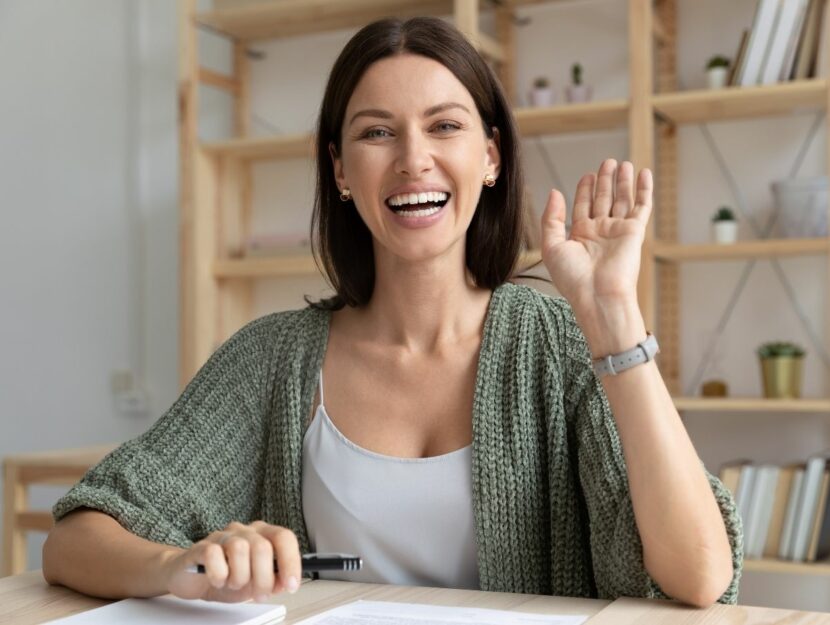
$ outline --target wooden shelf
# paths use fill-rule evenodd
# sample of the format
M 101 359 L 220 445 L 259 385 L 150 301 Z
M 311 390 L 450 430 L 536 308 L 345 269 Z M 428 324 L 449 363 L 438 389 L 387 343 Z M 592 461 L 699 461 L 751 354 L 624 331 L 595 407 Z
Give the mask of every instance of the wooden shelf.
M 824 561 L 812 563 L 804 562 L 791 562 L 783 560 L 769 559 L 746 559 L 744 562 L 744 571 L 779 573 L 814 575 L 830 575 L 830 561 Z
M 782 239 L 743 241 L 732 244 L 686 244 L 655 242 L 652 249 L 655 256 L 658 260 L 668 262 L 695 261 L 709 261 L 810 255 L 827 254 L 830 249 L 830 239 L 824 238 L 792 238 Z
M 750 412 L 781 413 L 794 412 L 817 413 L 830 413 L 830 399 L 771 399 L 748 397 L 728 397 L 724 398 L 702 397 L 673 397 L 674 403 L 678 411 L 693 412 Z
M 762 86 L 738 87 L 728 87 L 721 89 L 705 89 L 652 95 L 652 104 L 656 115 L 676 124 L 707 122 L 729 119 L 791 114 L 807 110 L 821 110 L 825 105 L 828 98 L 826 79 L 810 79 Z
M 259 138 L 237 139 L 222 142 L 208 143 L 201 144 L 201 149 L 208 155 L 241 159 L 246 161 L 282 159 L 311 158 L 314 154 L 314 138 L 311 133 Z
M 560 134 L 596 130 L 623 129 L 627 128 L 629 108 L 627 100 L 610 100 L 605 101 L 553 106 L 542 108 L 530 107 L 514 109 L 514 114 L 522 137 L 551 134 Z

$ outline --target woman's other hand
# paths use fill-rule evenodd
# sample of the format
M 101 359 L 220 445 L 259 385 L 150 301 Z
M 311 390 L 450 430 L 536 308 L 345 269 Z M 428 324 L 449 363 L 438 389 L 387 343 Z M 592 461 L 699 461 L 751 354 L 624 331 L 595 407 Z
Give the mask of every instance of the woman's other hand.
M 221 531 L 214 532 L 185 551 L 174 553 L 165 565 L 168 591 L 178 597 L 188 599 L 201 599 L 220 602 L 265 601 L 273 594 L 284 591 L 295 592 L 298 587 L 301 576 L 301 555 L 297 539 L 291 530 L 259 521 L 247 525 L 234 522 Z M 205 565 L 206 574 L 189 573 L 188 569 L 199 564 Z M 274 573 L 274 558 L 278 563 L 279 574 Z

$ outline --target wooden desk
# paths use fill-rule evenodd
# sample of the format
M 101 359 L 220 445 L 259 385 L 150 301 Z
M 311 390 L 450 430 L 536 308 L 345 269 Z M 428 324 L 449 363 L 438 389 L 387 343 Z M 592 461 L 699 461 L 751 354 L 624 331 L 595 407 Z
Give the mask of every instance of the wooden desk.
M 3 463 L 4 484 L 3 519 L 3 550 L 0 576 L 22 573 L 26 566 L 26 532 L 31 531 L 49 531 L 53 524 L 51 511 L 34 511 L 29 509 L 28 487 L 33 484 L 48 484 L 71 485 L 78 481 L 90 467 L 97 463 L 117 445 L 112 444 L 86 448 L 20 454 L 6 457 Z
M 588 625 L 713 625 L 723 623 L 746 625 L 830 625 L 830 614 L 753 607 L 717 605 L 704 610 L 683 607 L 670 602 L 635 599 L 620 599 L 612 603 L 607 601 L 518 594 L 321 581 L 306 581 L 295 595 L 281 594 L 273 598 L 274 603 L 284 603 L 288 610 L 286 625 L 290 625 L 319 612 L 359 599 L 478 607 L 536 613 L 591 614 Z M 0 624 L 31 625 L 104 605 L 109 602 L 84 596 L 64 588 L 47 586 L 38 570 L 0 579 Z

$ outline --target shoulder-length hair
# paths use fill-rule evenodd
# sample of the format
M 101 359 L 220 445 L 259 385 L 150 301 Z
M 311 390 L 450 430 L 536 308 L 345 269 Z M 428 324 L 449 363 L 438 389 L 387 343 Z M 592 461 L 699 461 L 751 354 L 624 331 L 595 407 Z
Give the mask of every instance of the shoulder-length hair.
M 498 80 L 482 57 L 455 27 L 436 17 L 417 17 L 405 21 L 398 19 L 383 19 L 365 26 L 350 39 L 335 62 L 327 83 L 318 120 L 316 138 L 317 178 L 311 237 L 315 260 L 324 272 L 336 296 L 311 305 L 331 310 L 367 304 L 372 295 L 375 279 L 374 253 L 371 234 L 352 202 L 342 203 L 328 146 L 333 145 L 336 154 L 341 154 L 342 142 L 341 131 L 348 102 L 359 81 L 369 66 L 383 58 L 406 53 L 421 55 L 439 62 L 450 70 L 467 89 L 476 105 L 488 138 L 494 138 L 493 127 L 499 130 L 500 171 L 495 187 L 483 187 L 479 203 L 466 234 L 466 265 L 476 286 L 494 289 L 508 280 L 518 261 L 522 242 L 524 185 L 517 129 L 509 105 Z

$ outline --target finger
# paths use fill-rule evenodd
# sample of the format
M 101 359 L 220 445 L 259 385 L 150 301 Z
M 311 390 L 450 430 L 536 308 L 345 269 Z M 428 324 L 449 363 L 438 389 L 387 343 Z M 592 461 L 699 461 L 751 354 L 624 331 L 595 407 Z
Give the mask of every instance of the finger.
M 259 534 L 250 537 L 251 561 L 251 570 L 252 578 L 251 582 L 253 595 L 256 601 L 262 602 L 268 599 L 273 589 L 275 581 L 274 566 L 274 551 L 271 542 Z
M 566 214 L 566 205 L 564 197 L 558 190 L 552 189 L 549 195 L 548 201 L 542 219 L 543 249 L 547 249 L 561 243 L 565 242 L 567 237 L 565 224 Z
M 596 179 L 596 175 L 592 172 L 582 176 L 577 186 L 575 196 L 573 214 L 573 222 L 590 218 L 591 212 L 591 206 L 593 202 L 594 190 Z
M 222 588 L 226 583 L 229 573 L 229 569 L 223 548 L 217 543 L 206 542 L 200 559 L 206 570 L 206 576 L 211 586 L 218 588 Z
M 609 216 L 613 202 L 614 182 L 617 163 L 616 159 L 606 159 L 600 167 L 597 180 L 596 192 L 592 208 L 592 217 L 596 218 Z
M 229 574 L 227 582 L 227 586 L 232 590 L 236 590 L 240 589 L 250 582 L 251 574 L 250 545 L 247 539 L 239 535 L 234 535 L 227 540 L 223 545 L 229 568 Z
M 635 205 L 632 211 L 631 216 L 645 223 L 649 220 L 652 210 L 653 194 L 653 176 L 650 169 L 646 168 L 641 170 L 638 176 Z
M 634 184 L 633 165 L 630 161 L 625 161 L 617 168 L 617 175 L 615 199 L 610 213 L 612 217 L 618 217 L 625 218 L 633 207 L 634 199 L 633 182 Z
M 299 587 L 299 582 L 302 575 L 301 555 L 297 538 L 291 530 L 280 527 L 273 527 L 265 532 L 273 546 L 279 572 L 278 578 L 275 582 L 274 593 L 283 590 L 287 590 L 293 594 Z

